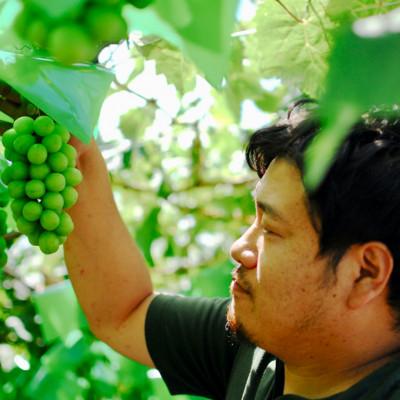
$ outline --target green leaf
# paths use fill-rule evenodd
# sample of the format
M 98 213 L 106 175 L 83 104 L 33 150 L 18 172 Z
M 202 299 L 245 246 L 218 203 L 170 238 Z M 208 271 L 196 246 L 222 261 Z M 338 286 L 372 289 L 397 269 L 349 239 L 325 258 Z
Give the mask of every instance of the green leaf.
M 14 19 L 20 10 L 21 9 L 21 5 L 19 1 L 17 0 L 3 0 L 0 4 L 0 31 L 7 30 L 9 30 L 14 20 Z
M 141 225 L 136 231 L 135 233 L 137 245 L 140 247 L 147 262 L 151 266 L 155 266 L 151 253 L 151 245 L 152 241 L 160 236 L 159 226 L 158 222 L 158 218 L 161 208 L 159 207 L 154 207 L 150 212 Z
M 40 368 L 26 389 L 24 398 L 34 400 L 38 399 L 45 400 L 53 400 L 55 399 L 60 400 L 81 399 L 85 398 L 86 388 L 82 386 L 82 381 L 78 379 L 77 375 L 71 371 L 67 370 L 63 372 L 57 373 L 48 370 L 44 368 Z
M 11 124 L 15 121 L 14 120 L 13 118 L 2 111 L 0 111 L 0 121 L 6 122 Z
M 158 74 L 163 74 L 169 83 L 174 85 L 179 93 L 182 94 L 194 89 L 196 81 L 196 70 L 193 64 L 187 61 L 181 52 L 169 45 L 164 41 L 160 41 L 152 45 L 148 45 L 149 49 L 146 52 L 146 58 L 156 62 L 156 70 Z
M 400 34 L 391 34 L 387 32 L 385 26 L 389 21 L 383 16 L 369 17 L 374 19 L 374 33 L 378 29 L 376 24 L 381 23 L 381 35 L 376 37 L 359 36 L 351 29 L 347 29 L 339 34 L 336 44 L 331 56 L 330 68 L 326 83 L 326 92 L 322 100 L 324 116 L 333 121 L 343 104 L 352 104 L 364 111 L 375 105 L 390 104 L 397 104 L 400 100 L 400 76 L 398 72 L 398 64 L 400 60 Z M 364 20 L 363 24 L 355 25 L 361 30 L 368 29 L 369 20 Z
M 330 67 L 326 83 L 326 91 L 321 101 L 321 118 L 323 122 L 324 128 L 313 143 L 308 155 L 306 165 L 305 183 L 310 188 L 315 188 L 326 173 L 335 152 L 351 127 L 363 113 L 368 112 L 372 107 L 385 108 L 400 103 L 400 76 L 398 72 L 398 67 L 400 60 L 400 34 L 390 33 L 400 26 L 398 22 L 399 11 L 394 11 L 388 14 L 357 21 L 352 28 L 345 29 L 339 33 L 331 57 Z
M 306 93 L 311 96 L 318 96 L 327 70 L 326 58 L 329 52 L 330 40 L 330 30 L 333 26 L 331 20 L 325 16 L 325 7 L 329 1 L 323 0 L 316 2 L 297 0 L 286 0 L 283 4 L 287 7 L 286 11 L 277 1 L 263 0 L 259 6 L 255 20 L 256 32 L 253 38 L 249 39 L 248 54 L 251 61 L 259 67 L 261 73 L 265 78 L 278 77 L 288 82 L 299 86 Z
M 201 1 L 195 0 L 164 0 L 156 2 L 152 5 L 142 10 L 131 7 L 126 7 L 125 16 L 128 21 L 131 30 L 139 30 L 146 35 L 156 35 L 166 40 L 180 49 L 191 59 L 205 75 L 206 79 L 217 88 L 221 86 L 223 77 L 226 75 L 229 63 L 231 34 L 234 26 L 236 12 L 239 0 L 205 0 Z
M 32 298 L 36 310 L 42 321 L 41 328 L 46 343 L 50 343 L 59 338 L 66 338 L 70 332 L 87 326 L 88 324 L 80 307 L 70 281 L 64 281 L 62 283 L 48 287 L 45 291 L 34 294 Z M 61 307 L 64 313 L 60 314 Z
M 321 131 L 314 139 L 307 149 L 305 156 L 305 168 L 304 185 L 310 190 L 314 190 L 322 180 L 329 168 L 333 160 L 336 153 L 343 141 L 346 137 L 351 127 L 357 120 L 360 114 L 360 109 L 353 105 L 342 103 L 340 109 L 340 113 L 335 114 L 336 119 L 328 122 Z
M 146 129 L 152 125 L 154 121 L 156 112 L 156 108 L 153 103 L 149 103 L 144 107 L 131 109 L 120 117 L 120 123 L 119 127 L 125 137 L 129 138 L 135 141 L 140 141 Z
M 101 106 L 110 86 L 113 76 L 111 72 L 101 67 L 84 65 L 66 66 L 46 58 L 41 58 L 0 50 L 0 79 L 3 80 L 36 106 L 55 120 L 60 124 L 66 126 L 70 132 L 85 143 L 89 143 L 98 119 Z
M 380 0 L 330 0 L 327 6 L 327 13 L 330 17 L 339 21 L 348 18 L 354 19 L 366 17 L 373 15 L 381 14 L 386 13 L 398 7 L 398 3 L 394 2 L 389 2 L 385 3 Z
M 198 270 L 194 276 L 191 277 L 193 288 L 190 292 L 190 296 L 201 296 L 212 297 L 216 296 L 225 297 L 229 297 L 229 286 L 232 279 L 231 272 L 233 266 L 231 262 L 228 260 L 225 262 L 215 266 Z
M 74 331 L 68 338 L 72 342 L 67 344 L 59 342 L 56 343 L 42 356 L 41 361 L 42 365 L 50 371 L 59 373 L 68 370 L 75 370 L 90 354 L 89 350 L 90 348 L 90 341 L 89 337 L 85 337 L 80 331 Z

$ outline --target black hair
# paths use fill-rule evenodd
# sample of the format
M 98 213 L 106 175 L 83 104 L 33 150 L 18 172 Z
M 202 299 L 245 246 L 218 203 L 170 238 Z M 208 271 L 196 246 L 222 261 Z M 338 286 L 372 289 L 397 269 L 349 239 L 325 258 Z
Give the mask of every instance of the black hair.
M 330 168 L 319 186 L 314 191 L 307 191 L 306 201 L 311 220 L 319 235 L 319 256 L 327 256 L 334 273 L 341 258 L 352 245 L 375 241 L 383 242 L 391 252 L 394 262 L 394 268 L 388 284 L 389 291 L 387 300 L 395 318 L 395 329 L 400 331 L 400 121 L 393 117 L 362 117 L 352 128 L 336 154 Z M 248 165 L 262 177 L 272 160 L 276 158 L 283 158 L 293 162 L 304 177 L 304 154 L 309 144 L 321 128 L 317 109 L 293 118 L 291 109 L 286 120 L 269 127 L 258 130 L 251 137 L 246 149 L 246 158 Z

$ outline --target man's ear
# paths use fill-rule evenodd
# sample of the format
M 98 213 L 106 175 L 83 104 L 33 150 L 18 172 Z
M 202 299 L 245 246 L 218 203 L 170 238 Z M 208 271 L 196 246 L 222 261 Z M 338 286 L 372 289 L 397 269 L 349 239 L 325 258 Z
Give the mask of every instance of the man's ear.
M 393 257 L 390 251 L 386 245 L 380 242 L 368 242 L 363 244 L 352 246 L 348 255 L 351 259 L 352 271 L 351 275 L 353 280 L 351 290 L 348 297 L 348 305 L 352 310 L 363 306 L 380 296 L 385 289 L 390 278 L 393 268 Z

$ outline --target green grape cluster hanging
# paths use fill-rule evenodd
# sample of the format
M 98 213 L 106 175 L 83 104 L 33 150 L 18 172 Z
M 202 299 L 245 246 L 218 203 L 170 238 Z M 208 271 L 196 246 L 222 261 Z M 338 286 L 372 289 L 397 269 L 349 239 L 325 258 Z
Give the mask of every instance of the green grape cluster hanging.
M 118 42 L 128 37 L 128 26 L 122 14 L 124 4 L 130 3 L 136 7 L 143 8 L 149 5 L 154 0 L 90 0 L 80 3 L 61 18 L 50 18 L 44 14 L 42 9 L 38 8 L 33 1 L 23 0 L 23 9 L 14 22 L 14 30 L 21 37 L 31 43 L 34 47 L 47 50 L 51 55 L 63 63 L 70 64 L 78 62 L 92 62 L 103 47 L 109 44 Z
M 1 176 L 2 181 L 8 186 L 9 195 L 12 199 L 11 208 L 19 232 L 27 236 L 31 244 L 39 246 L 43 253 L 48 254 L 55 252 L 74 228 L 71 216 L 65 211 L 75 204 L 78 198 L 78 193 L 75 188 L 82 180 L 82 174 L 76 167 L 77 152 L 75 148 L 69 144 L 70 135 L 66 128 L 57 124 L 49 116 L 39 116 L 35 120 L 27 116 L 23 116 L 15 120 L 13 127 L 4 133 L 2 139 L 5 150 L 5 156 L 11 163 L 3 172 Z

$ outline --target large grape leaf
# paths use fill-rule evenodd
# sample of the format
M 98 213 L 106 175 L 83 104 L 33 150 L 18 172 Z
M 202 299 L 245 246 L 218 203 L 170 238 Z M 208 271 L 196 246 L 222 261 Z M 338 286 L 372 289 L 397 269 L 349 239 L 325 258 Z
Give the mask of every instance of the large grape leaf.
M 40 109 L 54 119 L 60 124 L 65 126 L 83 142 L 88 143 L 93 135 L 103 101 L 106 96 L 113 78 L 113 72 L 94 65 L 83 65 L 65 66 L 50 59 L 31 56 L 8 51 L 0 50 L 0 78 Z
M 284 0 L 285 9 L 279 2 L 272 0 L 262 0 L 259 5 L 255 19 L 256 33 L 253 38 L 249 40 L 248 53 L 249 59 L 259 66 L 260 71 L 265 78 L 277 77 L 299 86 L 303 91 L 311 96 L 318 96 L 327 70 L 326 58 L 330 47 L 330 30 L 333 26 L 331 20 L 326 17 L 325 10 L 328 0 L 315 1 L 293 0 Z
M 307 152 L 305 182 L 310 189 L 315 188 L 322 179 L 330 165 L 336 150 L 342 142 L 352 124 L 364 113 L 375 107 L 385 111 L 396 110 L 392 106 L 400 104 L 400 75 L 397 70 L 400 62 L 400 34 L 395 32 L 400 32 L 400 9 L 387 14 L 356 21 L 353 27 L 340 32 L 331 56 L 330 68 L 326 83 L 326 92 L 321 101 L 321 116 L 324 126 L 323 130 L 312 143 Z
M 151 6 L 144 9 L 139 9 L 132 7 L 125 7 L 125 16 L 128 21 L 130 30 L 137 30 L 146 35 L 156 35 L 166 40 L 184 52 L 198 67 L 204 73 L 207 80 L 218 89 L 221 85 L 223 78 L 227 73 L 230 51 L 230 35 L 233 29 L 239 0 L 201 0 L 163 0 L 154 2 Z
M 227 104 L 238 121 L 240 120 L 243 100 L 253 100 L 260 109 L 269 112 L 276 112 L 280 104 L 285 93 L 282 85 L 278 85 L 272 90 L 266 90 L 261 86 L 261 77 L 259 73 L 253 66 L 243 62 L 245 58 L 245 44 L 239 40 L 232 45 L 231 67 L 227 78 L 227 82 L 224 88 L 224 93 Z

